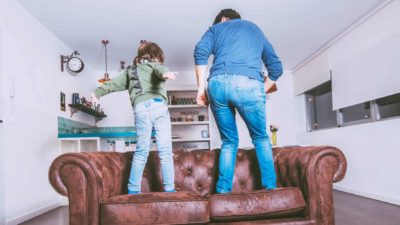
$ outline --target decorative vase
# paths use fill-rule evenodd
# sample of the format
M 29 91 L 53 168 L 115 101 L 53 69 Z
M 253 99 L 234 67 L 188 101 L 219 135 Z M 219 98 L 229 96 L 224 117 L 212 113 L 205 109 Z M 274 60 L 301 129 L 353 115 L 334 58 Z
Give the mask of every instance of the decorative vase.
M 277 145 L 277 142 L 276 131 L 273 131 L 272 134 L 272 145 L 275 146 Z

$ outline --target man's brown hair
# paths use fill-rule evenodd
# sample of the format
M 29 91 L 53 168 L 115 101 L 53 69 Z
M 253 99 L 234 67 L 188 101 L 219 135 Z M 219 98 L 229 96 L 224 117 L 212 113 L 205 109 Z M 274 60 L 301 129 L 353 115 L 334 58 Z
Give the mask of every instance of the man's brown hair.
M 241 19 L 241 18 L 240 14 L 236 11 L 232 9 L 224 9 L 219 12 L 219 13 L 216 17 L 213 23 L 213 25 L 220 23 L 222 19 L 222 17 L 225 17 L 231 19 Z
M 141 60 L 148 60 L 154 62 L 158 62 L 162 64 L 164 63 L 165 57 L 164 59 L 164 54 L 162 50 L 156 43 L 147 41 L 145 40 L 141 40 L 138 48 L 138 52 L 137 55 L 134 60 L 134 65 L 138 64 Z

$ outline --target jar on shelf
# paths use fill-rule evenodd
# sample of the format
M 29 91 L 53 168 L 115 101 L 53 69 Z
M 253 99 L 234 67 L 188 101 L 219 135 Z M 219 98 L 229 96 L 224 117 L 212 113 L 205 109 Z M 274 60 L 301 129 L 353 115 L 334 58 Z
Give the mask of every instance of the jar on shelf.
M 201 137 L 204 138 L 208 138 L 208 130 L 202 130 L 201 133 Z
M 199 121 L 199 118 L 198 111 L 194 111 L 193 114 L 194 112 L 193 117 L 193 121 Z
M 191 122 L 193 121 L 193 116 L 191 111 L 189 111 L 188 113 L 187 111 L 186 117 L 186 121 Z
M 182 112 L 180 113 L 181 117 L 181 121 L 184 122 L 187 120 L 186 116 L 186 112 Z
M 198 120 L 201 121 L 205 121 L 205 115 L 198 115 Z

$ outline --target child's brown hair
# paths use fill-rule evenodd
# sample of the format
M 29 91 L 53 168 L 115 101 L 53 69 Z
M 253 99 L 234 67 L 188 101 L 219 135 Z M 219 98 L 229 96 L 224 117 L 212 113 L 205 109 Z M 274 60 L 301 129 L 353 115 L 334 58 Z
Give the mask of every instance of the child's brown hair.
M 143 40 L 141 40 L 138 48 L 138 52 L 136 58 L 135 56 L 134 63 L 135 65 L 139 63 L 140 63 L 141 60 L 148 60 L 154 62 L 158 62 L 162 64 L 164 63 L 164 54 L 162 50 L 156 43 Z

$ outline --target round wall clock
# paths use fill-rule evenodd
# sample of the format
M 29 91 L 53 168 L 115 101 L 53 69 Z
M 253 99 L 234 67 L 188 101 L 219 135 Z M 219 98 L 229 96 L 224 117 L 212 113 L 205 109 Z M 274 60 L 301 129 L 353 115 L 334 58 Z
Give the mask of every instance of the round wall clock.
M 78 73 L 82 71 L 84 67 L 84 64 L 82 60 L 76 56 L 72 56 L 74 57 L 70 57 L 67 62 L 67 68 L 71 71 L 75 73 Z
M 82 60 L 78 57 L 79 53 L 76 51 L 75 51 L 69 56 L 67 56 L 61 55 L 61 70 L 63 73 L 64 69 L 64 64 L 66 64 L 67 69 L 72 72 L 74 73 L 78 73 L 82 71 L 84 68 L 84 64 Z

